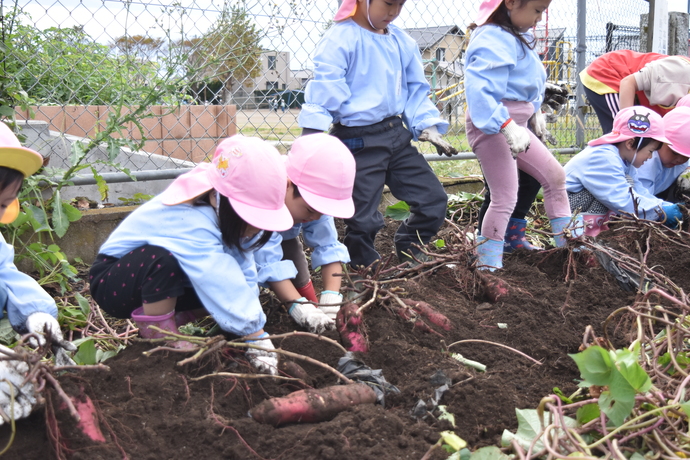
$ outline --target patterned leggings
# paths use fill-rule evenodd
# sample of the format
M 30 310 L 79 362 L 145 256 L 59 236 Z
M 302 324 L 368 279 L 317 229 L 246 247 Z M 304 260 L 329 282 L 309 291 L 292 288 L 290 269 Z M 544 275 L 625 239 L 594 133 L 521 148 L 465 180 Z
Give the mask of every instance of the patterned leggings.
M 90 288 L 92 296 L 102 309 L 115 318 L 129 318 L 132 311 L 144 304 L 177 297 L 176 311 L 196 310 L 204 307 L 175 257 L 166 248 L 150 245 L 144 245 L 119 258 L 98 254 L 90 270 Z
M 603 204 L 594 197 L 588 190 L 583 188 L 580 192 L 572 193 L 568 191 L 568 198 L 571 211 L 575 211 L 579 209 L 581 213 L 596 214 L 605 214 L 609 212 L 608 207 Z

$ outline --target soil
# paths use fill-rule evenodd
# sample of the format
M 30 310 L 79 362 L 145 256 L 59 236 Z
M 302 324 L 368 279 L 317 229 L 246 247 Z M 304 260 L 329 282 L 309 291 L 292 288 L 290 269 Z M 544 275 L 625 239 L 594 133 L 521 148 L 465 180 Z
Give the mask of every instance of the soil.
M 503 430 L 516 430 L 515 408 L 534 408 L 557 387 L 568 395 L 576 390 L 579 374 L 569 354 L 577 352 L 588 324 L 601 336 L 603 322 L 612 311 L 632 303 L 635 294 L 623 291 L 609 273 L 580 253 L 561 248 L 539 252 L 517 252 L 505 257 L 505 269 L 495 273 L 510 285 L 510 293 L 495 303 L 488 303 L 479 290 L 470 289 L 457 266 L 444 266 L 417 281 L 405 283 L 408 298 L 426 301 L 450 319 L 454 328 L 434 334 L 413 330 L 412 325 L 376 304 L 364 314 L 371 352 L 357 356 L 371 369 L 381 369 L 387 381 L 399 388 L 400 394 L 387 394 L 384 405 L 359 405 L 342 412 L 328 422 L 291 424 L 277 428 L 259 423 L 248 417 L 248 411 L 266 398 L 285 395 L 302 388 L 294 382 L 216 376 L 198 380 L 193 379 L 215 372 L 252 373 L 241 353 L 224 352 L 201 363 L 178 365 L 189 354 L 164 351 L 145 356 L 141 353 L 152 348 L 151 343 L 137 342 L 106 362 L 111 370 L 62 374 L 59 381 L 70 395 L 83 391 L 94 401 L 106 443 L 88 441 L 64 408 L 56 410 L 61 439 L 49 438 L 44 411 L 37 411 L 28 419 L 17 421 L 15 437 L 7 456 L 14 459 L 55 458 L 54 446 L 60 445 L 65 459 L 178 459 L 201 458 L 247 459 L 421 459 L 438 439 L 441 431 L 452 430 L 466 441 L 471 449 L 499 444 Z M 336 366 L 343 352 L 331 344 L 300 336 L 275 341 L 276 346 Z M 685 289 L 690 291 L 687 270 L 690 266 L 690 254 L 680 257 L 661 246 L 652 252 L 654 264 Z M 420 399 L 428 403 L 439 386 L 439 370 L 453 383 L 439 401 L 455 418 L 456 427 L 438 417 L 438 410 L 416 417 L 410 412 Z M 266 330 L 273 334 L 292 332 L 296 324 L 264 294 L 268 319 Z M 328 370 L 300 361 L 316 389 L 337 384 L 337 378 Z M 390 253 L 397 223 L 390 221 L 377 239 L 382 256 Z M 450 346 L 450 351 L 486 365 L 485 373 L 463 365 L 442 351 Z M 542 363 L 537 364 L 510 350 L 486 343 L 450 344 L 465 339 L 479 339 L 513 347 Z M 612 231 L 599 237 L 637 252 L 631 243 Z M 625 324 L 618 324 L 613 342 L 624 343 Z M 7 444 L 11 430 L 4 426 L 0 432 L 0 445 Z M 438 448 L 428 458 L 443 459 L 448 455 Z M 325 336 L 338 340 L 338 332 L 330 331 Z M 49 399 L 60 401 L 53 392 Z

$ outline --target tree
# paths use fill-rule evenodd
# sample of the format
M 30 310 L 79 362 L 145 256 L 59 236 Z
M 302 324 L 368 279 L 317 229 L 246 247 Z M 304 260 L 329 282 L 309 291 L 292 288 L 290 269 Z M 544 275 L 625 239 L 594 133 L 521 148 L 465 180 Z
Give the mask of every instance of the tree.
M 247 13 L 244 3 L 232 5 L 226 0 L 220 17 L 207 33 L 200 37 L 193 38 L 180 45 L 190 49 L 189 58 L 189 79 L 197 93 L 203 90 L 208 82 L 220 82 L 223 86 L 223 103 L 229 103 L 234 89 L 238 84 L 250 83 L 250 79 L 259 75 L 261 70 L 260 60 L 261 50 L 259 43 L 261 36 L 256 26 Z

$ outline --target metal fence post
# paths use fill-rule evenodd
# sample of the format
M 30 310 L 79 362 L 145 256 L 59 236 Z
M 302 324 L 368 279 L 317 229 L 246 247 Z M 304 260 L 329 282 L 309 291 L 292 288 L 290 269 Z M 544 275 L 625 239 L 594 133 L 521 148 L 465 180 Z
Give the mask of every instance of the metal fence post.
M 576 95 L 576 133 L 575 140 L 578 147 L 583 148 L 585 141 L 585 121 L 584 117 L 585 97 L 583 86 L 579 78 L 579 74 L 586 66 L 586 53 L 587 49 L 586 42 L 586 0 L 578 0 L 577 5 L 577 39 L 576 52 L 577 56 L 576 67 L 577 78 Z

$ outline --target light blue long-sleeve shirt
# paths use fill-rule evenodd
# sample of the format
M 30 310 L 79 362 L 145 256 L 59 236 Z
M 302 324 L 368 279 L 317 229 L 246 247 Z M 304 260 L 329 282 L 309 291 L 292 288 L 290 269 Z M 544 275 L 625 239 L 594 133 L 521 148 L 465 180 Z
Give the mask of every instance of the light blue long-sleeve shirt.
M 347 248 L 339 241 L 333 217 L 324 215 L 322 217 L 314 221 L 303 224 L 297 224 L 287 231 L 274 233 L 268 243 L 254 253 L 257 266 L 259 283 L 263 285 L 269 282 L 276 282 L 294 278 L 297 274 L 297 270 L 292 260 L 283 260 L 282 241 L 297 238 L 302 231 L 305 244 L 313 249 L 311 257 L 312 269 L 335 262 L 350 263 L 350 258 Z
M 597 146 L 590 146 L 573 157 L 564 167 L 566 174 L 566 191 L 573 193 L 580 192 L 583 188 L 588 190 L 596 199 L 613 211 L 618 213 L 624 211 L 631 214 L 635 213 L 634 199 L 638 202 L 637 207 L 639 217 L 650 220 L 658 220 L 661 216 L 660 206 L 668 203 L 653 196 L 639 181 L 636 168 L 622 159 L 616 146 L 611 144 L 604 144 Z M 631 177 L 633 181 L 633 194 L 630 193 L 630 184 L 625 176 Z
M 5 285 L 7 292 L 6 312 L 11 325 L 15 330 L 25 331 L 26 319 L 33 313 L 40 312 L 47 313 L 57 318 L 58 311 L 55 302 L 47 292 L 30 276 L 18 270 L 14 262 L 14 248 L 5 242 L 4 236 L 0 235 L 0 279 Z M 0 319 L 4 314 L 1 305 L 0 307 Z
M 430 87 L 425 77 L 421 57 L 416 42 L 402 30 L 389 24 L 387 34 L 377 34 L 364 29 L 350 19 L 332 25 L 320 40 L 313 57 L 314 66 L 313 79 L 307 85 L 305 92 L 305 101 L 298 119 L 300 127 L 327 131 L 332 122 L 351 127 L 372 125 L 392 116 L 402 115 L 403 121 L 416 139 L 422 130 L 435 125 L 442 135 L 448 130 L 448 123 L 440 117 L 439 112 L 429 98 Z
M 136 248 L 146 245 L 156 245 L 169 250 L 176 258 L 181 268 L 185 272 L 203 305 L 223 330 L 242 336 L 254 333 L 263 328 L 266 320 L 258 296 L 257 275 L 253 251 L 249 250 L 243 253 L 236 248 L 230 248 L 224 244 L 215 211 L 211 206 L 184 204 L 169 206 L 163 204 L 159 195 L 134 211 L 116 228 L 100 249 L 100 253 L 119 258 Z M 247 248 L 260 237 L 261 233 L 242 245 Z
M 501 127 L 510 117 L 507 109 L 501 102 L 502 100 L 532 102 L 536 112 L 540 107 L 544 96 L 546 76 L 546 72 L 538 54 L 521 43 L 515 36 L 498 26 L 490 24 L 477 28 L 472 34 L 465 58 L 465 89 L 469 115 L 474 125 L 486 134 L 497 134 Z M 528 42 L 531 40 L 531 32 L 524 34 Z
M 682 174 L 683 174 L 690 165 L 690 160 L 680 165 L 669 168 L 664 167 L 656 151 L 655 151 L 651 159 L 647 160 L 638 170 L 638 177 L 641 183 L 651 194 L 655 195 L 662 192 L 670 187 L 677 179 Z

